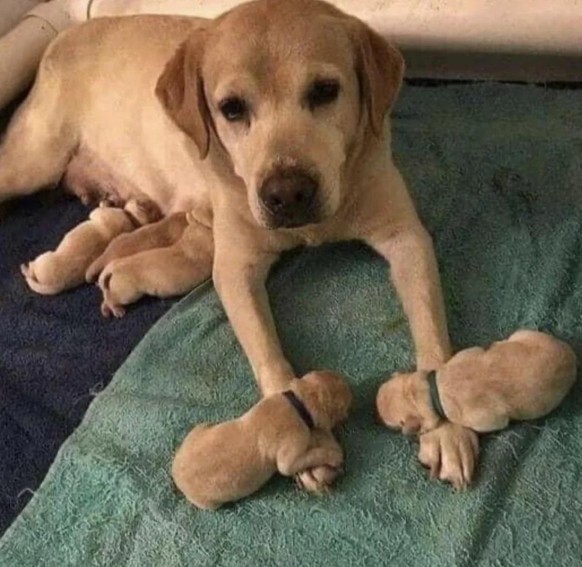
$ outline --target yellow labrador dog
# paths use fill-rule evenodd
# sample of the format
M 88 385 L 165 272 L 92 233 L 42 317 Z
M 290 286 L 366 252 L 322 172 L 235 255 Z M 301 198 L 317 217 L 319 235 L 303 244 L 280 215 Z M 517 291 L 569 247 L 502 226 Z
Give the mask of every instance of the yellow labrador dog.
M 419 219 L 404 182 L 391 157 L 388 115 L 400 89 L 405 64 L 399 52 L 363 23 L 320 0 L 258 0 L 240 6 L 214 20 L 158 16 L 98 19 L 61 34 L 46 51 L 32 92 L 10 126 L 0 152 L 0 201 L 63 182 L 75 193 L 125 201 L 131 198 L 153 201 L 165 215 L 188 212 L 195 218 L 181 236 L 189 239 L 187 255 L 184 246 L 149 247 L 157 238 L 142 238 L 142 231 L 155 230 L 156 224 L 130 233 L 134 241 L 123 248 L 133 253 L 108 271 L 104 293 L 124 281 L 124 272 L 133 270 L 132 263 L 159 265 L 169 258 L 163 274 L 170 282 L 175 271 L 176 293 L 185 291 L 211 275 L 236 334 L 248 357 L 263 395 L 285 390 L 296 375 L 283 353 L 268 304 L 265 281 L 270 268 L 282 251 L 298 246 L 350 239 L 365 241 L 391 264 L 392 278 L 410 324 L 419 369 L 436 369 L 448 359 L 450 351 L 437 266 L 430 238 Z M 471 431 L 445 423 L 425 440 L 441 479 L 453 480 L 473 468 L 475 440 Z M 141 270 L 141 278 L 157 278 L 161 270 Z M 208 247 L 213 246 L 213 265 L 205 265 Z M 143 284 L 144 289 L 156 289 L 155 281 Z M 197 241 L 203 253 L 198 264 Z

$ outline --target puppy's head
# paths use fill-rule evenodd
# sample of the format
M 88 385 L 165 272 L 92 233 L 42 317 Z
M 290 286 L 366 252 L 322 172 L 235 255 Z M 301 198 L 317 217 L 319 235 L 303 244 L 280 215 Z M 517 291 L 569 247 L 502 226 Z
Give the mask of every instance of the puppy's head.
M 100 206 L 92 211 L 89 216 L 89 218 L 95 227 L 98 227 L 103 234 L 123 232 L 132 230 L 133 226 L 133 222 L 123 209 L 108 207 L 104 207 Z
M 332 429 L 347 420 L 353 399 L 352 392 L 345 379 L 337 373 L 329 371 L 313 371 L 296 382 L 296 388 L 299 395 L 308 406 L 318 427 L 325 429 Z
M 245 183 L 250 210 L 258 225 L 268 228 L 291 228 L 320 222 L 335 214 L 349 188 L 342 178 L 350 153 L 363 135 L 382 136 L 383 122 L 399 91 L 404 68 L 400 53 L 364 24 L 320 0 L 258 0 L 240 6 L 220 17 L 203 30 L 195 32 L 178 50 L 159 79 L 157 94 L 171 117 L 196 143 L 203 158 L 208 154 L 211 144 L 216 143 L 226 151 L 234 171 Z
M 414 392 L 415 386 L 415 382 L 421 373 L 412 373 L 408 374 L 394 373 L 390 380 L 383 384 L 378 391 L 376 399 L 376 406 L 379 418 L 388 428 L 396 430 L 401 430 L 404 435 L 413 435 L 421 432 L 423 428 L 423 417 L 416 408 Z

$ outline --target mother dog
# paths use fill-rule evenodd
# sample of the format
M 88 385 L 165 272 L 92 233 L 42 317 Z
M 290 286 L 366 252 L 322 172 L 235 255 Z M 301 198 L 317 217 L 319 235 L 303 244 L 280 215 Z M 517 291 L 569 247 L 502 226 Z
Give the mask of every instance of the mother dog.
M 431 239 L 420 222 L 404 182 L 391 158 L 388 115 L 400 88 L 405 64 L 399 52 L 363 23 L 318 0 L 259 0 L 240 6 L 213 21 L 182 17 L 142 16 L 95 20 L 60 35 L 45 53 L 33 90 L 10 126 L 0 151 L 0 201 L 24 195 L 62 181 L 78 196 L 108 197 L 125 203 L 129 198 L 153 202 L 165 216 L 186 211 L 192 219 L 179 242 L 172 244 L 161 221 L 121 237 L 120 258 L 105 263 L 105 291 L 123 283 L 128 274 L 137 273 L 145 291 L 166 295 L 186 292 L 210 274 L 264 396 L 286 388 L 295 374 L 282 351 L 268 303 L 264 280 L 280 252 L 298 246 L 350 239 L 364 240 L 390 263 L 392 278 L 411 326 L 418 369 L 437 369 L 450 355 L 441 289 Z M 460 487 L 471 481 L 477 450 L 476 439 L 468 430 L 448 423 L 421 438 L 420 459 L 442 478 Z M 164 266 L 164 278 L 172 284 L 156 291 L 157 266 Z M 213 261 L 201 252 L 213 248 Z

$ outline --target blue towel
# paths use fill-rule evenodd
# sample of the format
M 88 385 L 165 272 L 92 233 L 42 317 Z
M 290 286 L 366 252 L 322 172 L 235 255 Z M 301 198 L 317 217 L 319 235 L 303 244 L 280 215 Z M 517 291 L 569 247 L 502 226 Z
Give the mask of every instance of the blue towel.
M 400 565 L 410 567 L 470 566 L 577 567 L 582 561 L 582 390 L 580 382 L 557 412 L 536 422 L 519 424 L 483 439 L 478 478 L 472 490 L 458 495 L 447 486 L 430 480 L 417 461 L 415 443 L 376 424 L 374 418 L 374 396 L 387 373 L 412 366 L 413 356 L 407 323 L 389 282 L 385 262 L 361 245 L 343 244 L 289 253 L 274 270 L 268 286 L 283 344 L 298 373 L 323 366 L 346 373 L 354 389 L 356 406 L 340 437 L 347 451 L 346 474 L 331 497 L 317 498 L 298 492 L 289 479 L 277 478 L 254 496 L 215 512 L 198 511 L 174 490 L 169 473 L 173 452 L 194 423 L 236 417 L 258 399 L 251 372 L 210 283 L 199 288 L 156 325 L 119 371 L 113 383 L 93 402 L 82 425 L 63 446 L 41 489 L 0 542 L 0 565 L 8 567 L 123 566 L 139 567 Z M 435 238 L 453 341 L 457 348 L 492 342 L 521 327 L 543 328 L 572 343 L 580 356 L 582 332 L 582 101 L 580 92 L 507 85 L 465 85 L 434 88 L 404 88 L 394 121 L 396 158 L 417 200 L 421 214 Z
M 121 320 L 104 320 L 99 312 L 100 298 L 99 290 L 90 285 L 55 297 L 38 296 L 29 290 L 19 272 L 19 265 L 56 246 L 65 233 L 86 218 L 88 211 L 78 201 L 62 198 L 29 198 L 14 204 L 6 217 L 0 221 L 0 535 L 28 501 L 44 477 L 60 446 L 80 422 L 94 394 L 106 387 L 114 373 L 154 321 L 168 309 L 172 301 L 146 301 L 131 309 L 129 316 Z

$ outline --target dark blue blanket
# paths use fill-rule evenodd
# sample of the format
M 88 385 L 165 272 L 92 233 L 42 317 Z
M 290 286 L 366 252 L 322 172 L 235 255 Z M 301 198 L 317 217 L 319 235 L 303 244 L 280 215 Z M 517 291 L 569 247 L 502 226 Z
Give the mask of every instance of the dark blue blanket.
M 19 272 L 19 264 L 55 246 L 63 235 L 87 216 L 87 210 L 77 201 L 64 197 L 50 200 L 37 197 L 17 202 L 0 224 L 0 535 L 20 511 L 43 479 L 60 446 L 79 423 L 92 398 L 92 393 L 103 388 L 133 348 L 154 322 L 168 309 L 172 302 L 155 300 L 141 302 L 122 320 L 104 320 L 99 311 L 100 296 L 98 288 L 88 286 L 54 297 L 38 296 L 29 290 Z

